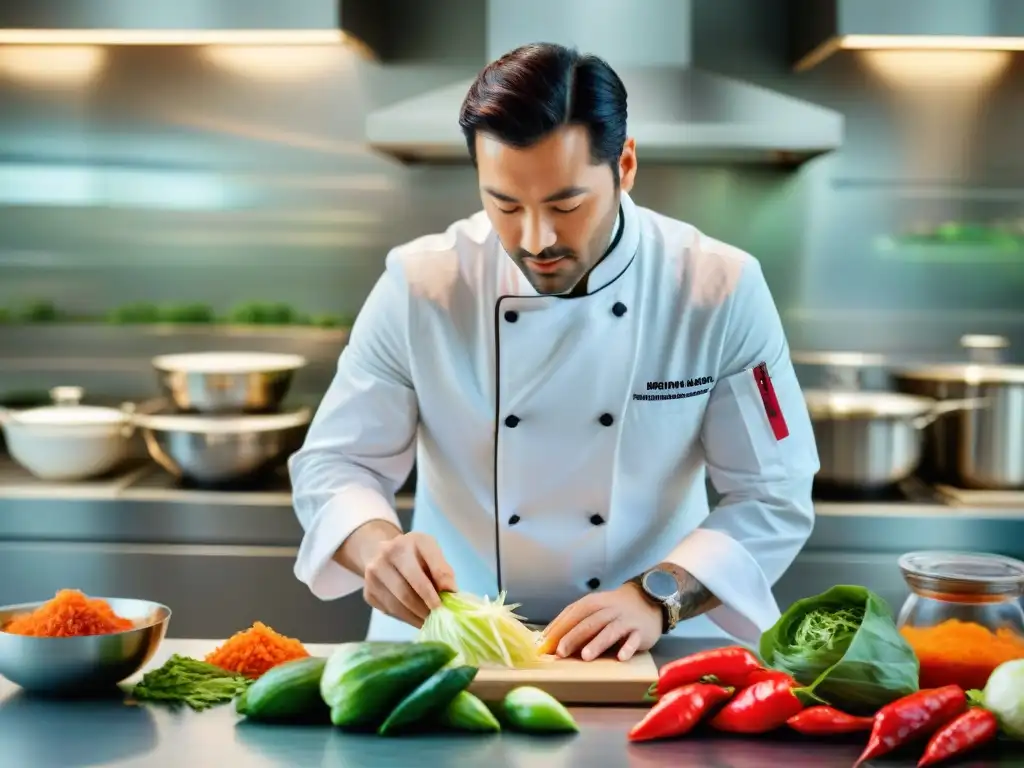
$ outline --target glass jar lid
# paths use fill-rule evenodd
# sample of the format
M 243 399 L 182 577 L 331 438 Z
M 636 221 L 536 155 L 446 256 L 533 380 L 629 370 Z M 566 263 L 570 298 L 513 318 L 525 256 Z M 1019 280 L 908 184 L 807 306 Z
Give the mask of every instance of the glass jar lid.
M 966 552 L 932 551 L 908 553 L 900 557 L 898 563 L 906 582 L 912 589 L 950 595 L 994 595 L 1017 596 L 1024 594 L 1024 562 L 1011 558 L 993 554 Z

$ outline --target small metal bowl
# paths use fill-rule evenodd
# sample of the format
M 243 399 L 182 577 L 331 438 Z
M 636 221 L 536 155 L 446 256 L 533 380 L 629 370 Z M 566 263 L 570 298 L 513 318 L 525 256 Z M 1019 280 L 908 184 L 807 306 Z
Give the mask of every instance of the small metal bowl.
M 153 656 L 165 636 L 171 613 L 169 608 L 161 604 L 144 600 L 120 598 L 100 598 L 106 600 L 117 615 L 140 623 L 137 628 L 113 634 L 69 637 L 37 637 L 0 632 L 0 674 L 29 693 L 53 696 L 76 696 L 110 690 L 145 666 Z M 0 627 L 16 616 L 29 612 L 43 605 L 45 601 L 0 607 Z
M 307 360 L 299 355 L 252 352 L 205 352 L 157 356 L 152 360 L 163 393 L 179 411 L 209 413 L 269 413 L 277 411 L 290 388 L 296 371 L 306 366 Z
M 312 416 L 311 409 L 303 408 L 294 412 L 269 415 L 226 416 L 170 414 L 138 415 L 135 420 L 152 458 L 167 471 L 180 480 L 196 485 L 211 486 L 250 482 L 269 474 L 284 464 L 290 455 L 300 448 Z

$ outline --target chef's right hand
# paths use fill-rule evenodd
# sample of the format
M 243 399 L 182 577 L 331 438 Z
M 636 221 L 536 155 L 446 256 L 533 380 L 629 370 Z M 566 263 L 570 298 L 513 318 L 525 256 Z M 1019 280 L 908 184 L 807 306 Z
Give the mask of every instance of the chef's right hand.
M 430 610 L 440 606 L 439 592 L 456 592 L 454 573 L 444 557 L 435 539 L 423 533 L 411 532 L 396 536 L 380 543 L 366 565 L 364 572 L 364 597 L 369 605 L 417 628 L 421 627 Z

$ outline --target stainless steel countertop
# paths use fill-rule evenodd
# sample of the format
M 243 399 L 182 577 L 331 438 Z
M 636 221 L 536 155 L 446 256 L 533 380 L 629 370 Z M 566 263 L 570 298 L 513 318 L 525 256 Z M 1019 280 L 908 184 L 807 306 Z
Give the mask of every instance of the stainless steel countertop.
M 392 739 L 344 734 L 329 727 L 270 726 L 247 723 L 228 705 L 202 713 L 171 711 L 159 706 L 126 706 L 119 698 L 101 701 L 50 701 L 31 698 L 0 677 L 0 764 L 14 768 L 71 768 L 77 766 L 187 766 L 191 768 L 238 766 L 257 768 L 272 766 L 338 768 L 470 768 L 515 766 L 525 768 L 612 768 L 699 767 L 762 768 L 776 764 L 792 768 L 850 768 L 860 751 L 860 743 L 817 743 L 790 737 L 751 739 L 707 738 L 629 746 L 625 733 L 643 714 L 640 708 L 574 708 L 581 732 L 567 737 L 539 737 L 505 733 L 491 736 L 457 735 L 407 737 Z M 166 640 L 150 666 L 159 666 L 172 653 L 201 656 L 218 644 L 212 640 Z M 719 641 L 667 640 L 654 649 L 658 663 L 716 645 Z M 999 761 L 972 761 L 971 766 L 1020 765 L 1023 753 Z M 327 656 L 331 646 L 310 646 L 311 653 Z M 913 762 L 885 761 L 887 768 L 913 766 Z

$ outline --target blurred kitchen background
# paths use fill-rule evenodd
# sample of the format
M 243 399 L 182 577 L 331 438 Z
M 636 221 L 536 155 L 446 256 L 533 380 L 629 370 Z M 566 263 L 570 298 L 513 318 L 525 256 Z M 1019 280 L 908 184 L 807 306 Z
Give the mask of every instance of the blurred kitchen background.
M 308 0 L 283 12 L 273 0 L 76 0 L 5 0 L 0 17 L 0 404 L 18 410 L 47 404 L 53 387 L 81 387 L 83 402 L 106 408 L 165 396 L 151 361 L 156 354 L 230 351 L 303 355 L 305 363 L 287 385 L 286 412 L 316 403 L 330 379 L 350 323 L 380 272 L 387 249 L 478 210 L 477 180 L 460 144 L 455 111 L 470 80 L 487 61 L 522 41 L 541 39 L 575 42 L 631 72 L 630 107 L 641 166 L 633 199 L 757 255 L 764 268 L 808 386 L 835 375 L 833 352 L 880 355 L 850 360 L 859 387 L 896 389 L 891 366 L 984 359 L 1004 366 L 993 444 L 973 447 L 980 492 L 943 492 L 937 433 L 897 457 L 896 438 L 855 437 L 870 457 L 839 457 L 865 478 L 864 463 L 885 463 L 883 482 L 846 482 L 850 495 L 823 493 L 813 541 L 776 590 L 782 604 L 842 580 L 871 585 L 898 605 L 904 592 L 894 555 L 910 549 L 977 549 L 1024 555 L 1024 380 L 1008 364 L 1024 362 L 1024 11 L 1015 0 L 697 0 L 502 2 L 498 0 Z M 216 637 L 257 619 L 311 642 L 360 636 L 367 618 L 358 596 L 333 605 L 315 602 L 290 574 L 300 532 L 280 469 L 240 489 L 209 488 L 181 476 L 179 462 L 201 455 L 196 430 L 168 438 L 185 454 L 156 466 L 153 447 L 134 434 L 127 463 L 95 479 L 49 481 L 0 454 L 0 604 L 44 599 L 63 586 L 163 600 L 176 610 L 171 635 Z M 200 29 L 175 33 L 173 24 L 184 17 Z

